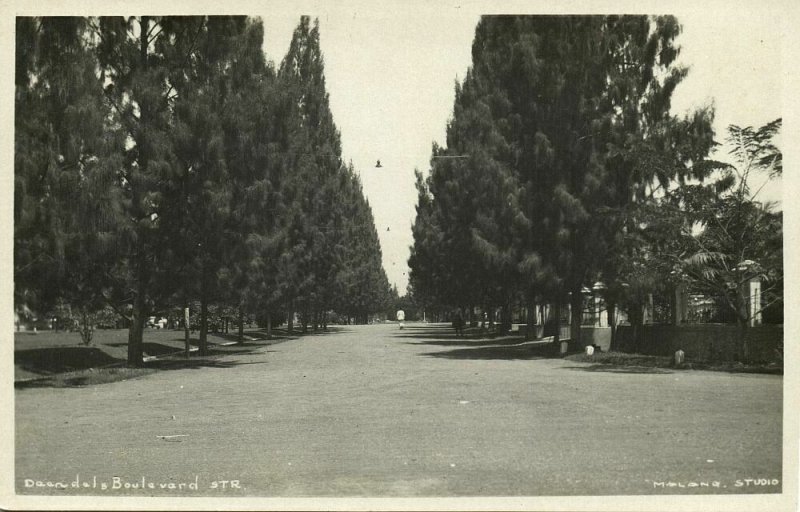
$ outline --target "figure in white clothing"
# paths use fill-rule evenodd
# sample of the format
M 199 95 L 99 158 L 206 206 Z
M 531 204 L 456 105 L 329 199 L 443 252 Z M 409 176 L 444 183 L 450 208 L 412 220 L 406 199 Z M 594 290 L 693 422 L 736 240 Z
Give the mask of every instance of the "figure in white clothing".
M 405 315 L 403 310 L 398 310 L 396 314 L 397 322 L 398 320 L 399 328 L 402 330 L 404 327 L 404 323 Z

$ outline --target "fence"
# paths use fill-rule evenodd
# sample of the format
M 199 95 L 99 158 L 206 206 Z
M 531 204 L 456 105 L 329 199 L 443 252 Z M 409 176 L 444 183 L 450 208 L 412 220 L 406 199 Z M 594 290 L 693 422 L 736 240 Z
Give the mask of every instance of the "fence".
M 618 326 L 617 331 L 617 350 L 628 352 L 636 352 L 650 355 L 669 356 L 679 349 L 685 352 L 687 359 L 701 361 L 732 361 L 742 359 L 742 346 L 739 327 L 733 325 L 711 324 L 694 324 L 677 326 L 665 325 L 646 325 L 639 328 L 640 332 L 638 346 L 633 340 L 633 326 Z M 744 334 L 748 345 L 749 359 L 754 362 L 778 362 L 783 360 L 783 326 L 760 326 L 746 329 Z

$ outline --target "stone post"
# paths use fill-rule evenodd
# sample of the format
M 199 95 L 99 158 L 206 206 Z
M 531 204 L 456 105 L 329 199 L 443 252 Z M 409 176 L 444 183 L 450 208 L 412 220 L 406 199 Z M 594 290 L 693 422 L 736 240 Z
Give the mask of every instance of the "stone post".
M 761 304 L 761 282 L 759 278 L 755 277 L 745 283 L 743 287 L 744 300 L 743 302 L 747 304 L 747 311 L 748 325 L 751 327 L 761 325 L 762 321 Z
M 592 289 L 593 293 L 594 309 L 594 327 L 608 327 L 609 323 L 607 311 L 602 308 L 602 293 L 605 288 L 604 284 L 598 281 L 594 284 Z

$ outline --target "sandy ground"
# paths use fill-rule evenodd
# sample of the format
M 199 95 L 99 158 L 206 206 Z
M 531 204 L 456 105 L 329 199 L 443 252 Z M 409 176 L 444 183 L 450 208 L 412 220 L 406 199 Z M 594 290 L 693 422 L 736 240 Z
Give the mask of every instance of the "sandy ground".
M 18 493 L 159 496 L 427 496 L 582 495 L 767 492 L 781 492 L 782 376 L 604 367 L 556 359 L 539 359 L 523 348 L 502 346 L 487 340 L 455 339 L 451 329 L 419 325 L 400 330 L 394 325 L 358 326 L 335 334 L 304 337 L 229 357 L 227 365 L 160 372 L 134 380 L 81 388 L 16 390 L 16 484 Z

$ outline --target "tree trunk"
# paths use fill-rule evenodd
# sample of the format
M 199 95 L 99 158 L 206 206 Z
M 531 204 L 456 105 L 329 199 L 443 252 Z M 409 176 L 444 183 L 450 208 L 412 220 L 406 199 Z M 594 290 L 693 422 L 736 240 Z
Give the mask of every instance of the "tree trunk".
M 268 340 L 272 339 L 272 319 L 271 312 L 268 311 L 266 315 L 267 326 L 266 327 L 266 337 Z
M 244 339 L 244 317 L 243 308 L 239 307 L 238 326 L 238 343 L 243 345 Z
M 127 365 L 133 367 L 141 367 L 143 364 L 143 350 L 142 343 L 144 318 L 143 318 L 141 310 L 134 308 L 132 321 L 129 329 L 128 350 L 128 358 Z
M 138 279 L 136 296 L 134 300 L 132 314 L 131 323 L 129 329 L 127 362 L 128 366 L 135 367 L 141 367 L 143 364 L 143 329 L 147 310 L 145 298 L 145 286 L 144 279 L 143 262 L 141 257 L 139 257 L 139 267 L 137 271 L 137 275 Z
M 84 345 L 90 345 L 92 340 L 93 334 L 93 326 L 91 321 L 90 316 L 84 307 L 82 314 L 81 337 Z
M 511 305 L 507 302 L 502 305 L 500 328 L 500 332 L 504 334 L 510 332 L 511 328 L 512 321 L 511 316 Z
M 189 308 L 188 303 L 184 307 L 184 344 L 185 352 L 184 354 L 187 359 L 190 357 L 190 347 L 191 349 L 190 340 L 190 312 Z
M 616 306 L 615 302 L 611 301 L 607 301 L 607 313 L 608 323 L 611 330 L 611 335 L 609 351 L 613 351 L 617 350 L 617 337 Z
M 201 356 L 206 356 L 208 352 L 207 334 L 208 328 L 208 306 L 206 297 L 204 292 L 201 292 L 201 310 L 199 342 L 199 352 Z
M 581 340 L 581 331 L 583 308 L 583 297 L 581 293 L 581 287 L 578 285 L 577 290 L 573 290 L 570 297 L 570 308 L 571 312 L 570 325 L 570 341 L 573 346 L 579 349 L 582 349 Z
M 288 309 L 287 316 L 287 331 L 290 335 L 293 333 L 294 321 L 294 301 L 291 301 Z
M 537 339 L 536 326 L 536 307 L 535 303 L 531 301 L 527 306 L 526 317 L 527 330 L 526 335 L 526 339 Z
M 127 365 L 140 368 L 143 364 L 143 329 L 147 313 L 146 294 L 146 265 L 144 233 L 141 227 L 136 229 L 138 235 L 135 277 L 136 281 L 136 289 L 128 340 Z M 147 73 L 148 63 L 148 49 L 147 36 L 150 20 L 148 16 L 142 16 L 140 20 L 140 48 L 139 63 L 142 73 Z M 136 142 L 139 155 L 137 173 L 146 173 L 148 165 L 149 149 L 148 144 L 143 142 L 142 138 L 137 138 Z M 145 132 L 149 123 L 149 102 L 141 102 L 140 107 L 140 124 L 145 128 L 140 131 Z M 141 210 L 142 199 L 136 185 L 133 189 L 133 208 Z
M 555 303 L 553 305 L 553 321 L 555 325 L 555 331 L 553 335 L 553 343 L 556 349 L 556 353 L 560 353 L 560 328 L 561 306 L 560 293 L 556 297 Z
M 640 351 L 642 343 L 641 342 L 644 318 L 644 313 L 643 311 L 644 305 L 636 304 L 630 308 L 629 315 L 629 319 L 632 329 L 632 347 L 634 352 L 637 353 Z

